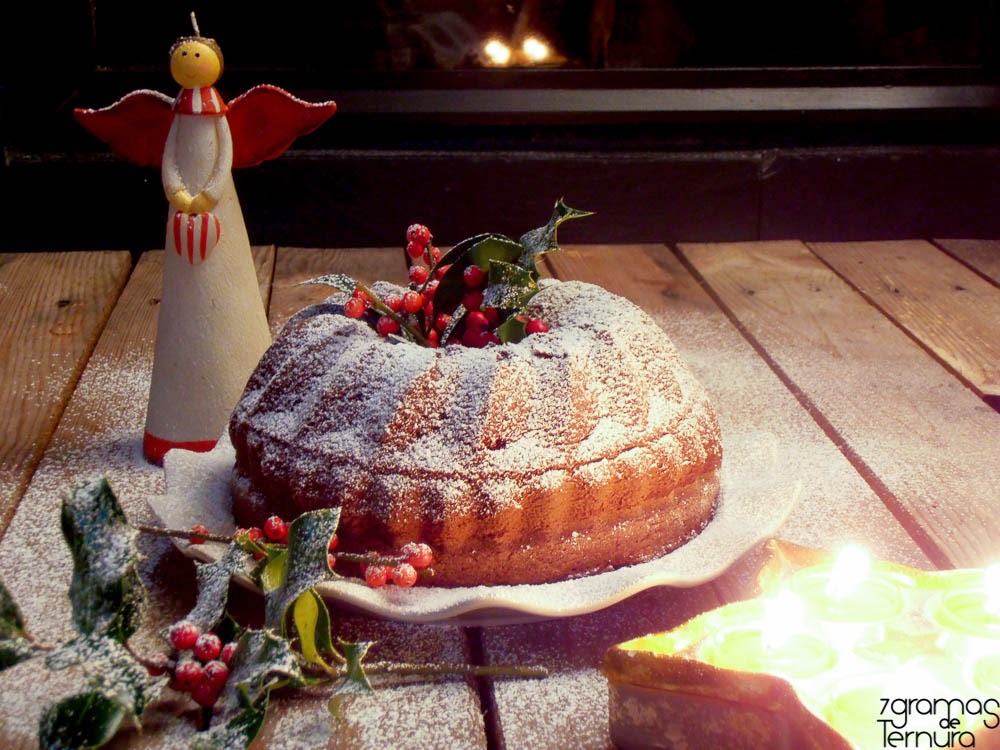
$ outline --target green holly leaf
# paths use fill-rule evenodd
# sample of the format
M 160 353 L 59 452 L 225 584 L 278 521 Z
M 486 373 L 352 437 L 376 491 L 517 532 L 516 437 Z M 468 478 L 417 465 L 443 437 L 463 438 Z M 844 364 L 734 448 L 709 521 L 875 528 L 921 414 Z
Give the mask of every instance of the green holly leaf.
M 48 668 L 55 671 L 77 666 L 82 670 L 90 687 L 115 700 L 128 714 L 141 718 L 146 708 L 167 682 L 167 677 L 153 678 L 126 648 L 116 640 L 100 634 L 88 634 L 70 641 L 55 651 L 50 653 L 45 662 Z
M 329 274 L 300 282 L 296 285 L 324 285 L 333 287 L 348 294 L 352 294 L 357 286 L 358 282 L 351 277 L 345 274 Z
M 106 478 L 100 477 L 81 485 L 63 499 L 61 519 L 63 536 L 70 548 L 74 567 L 69 594 L 74 625 L 83 634 L 105 634 L 121 642 L 126 641 L 138 627 L 145 594 L 137 568 L 138 556 L 135 547 L 136 532 L 130 526 Z
M 45 750 L 64 750 L 98 747 L 106 743 L 114 736 L 127 713 L 126 709 L 112 697 L 96 690 L 77 694 L 46 709 L 41 718 L 39 733 L 39 746 Z
M 451 265 L 449 269 L 440 280 L 434 295 L 434 305 L 436 310 L 449 311 L 457 306 L 468 289 L 464 284 L 463 271 L 470 265 L 477 265 L 485 271 L 489 270 L 491 261 L 513 262 L 525 251 L 522 247 L 509 238 L 495 234 L 483 234 L 462 242 L 446 254 L 438 265 Z
M 521 316 L 515 315 L 510 315 L 507 320 L 498 327 L 496 332 L 502 343 L 515 343 L 522 340 L 526 337 L 526 319 Z
M 287 557 L 283 584 L 265 594 L 265 626 L 284 635 L 286 631 L 286 616 L 290 607 L 303 593 L 330 576 L 328 561 L 328 545 L 338 526 L 340 508 L 315 510 L 301 515 L 289 526 Z
M 41 650 L 25 639 L 21 638 L 0 639 L 0 671 L 32 658 L 40 654 Z
M 268 630 L 248 630 L 240 638 L 230 664 L 230 675 L 223 694 L 223 723 L 247 706 L 257 706 L 270 690 L 281 684 L 302 685 L 303 677 L 296 656 L 288 640 Z
M 245 750 L 250 744 L 259 732 L 264 720 L 270 696 L 266 695 L 253 704 L 248 703 L 232 714 L 227 714 L 227 720 L 200 734 L 190 745 L 191 750 Z
M 212 563 L 197 563 L 198 596 L 195 607 L 183 618 L 195 624 L 203 633 L 211 630 L 224 618 L 231 578 L 235 575 L 249 575 L 252 565 L 252 557 L 235 542 L 230 544 L 225 553 L 220 559 Z
M 299 638 L 302 654 L 306 661 L 327 668 L 328 666 L 320 654 L 335 652 L 331 637 L 331 625 L 329 612 L 324 602 L 314 589 L 308 589 L 296 599 L 292 609 L 292 616 Z
M 371 684 L 364 670 L 362 662 L 373 643 L 373 641 L 349 642 L 338 639 L 346 662 L 347 671 L 345 677 L 345 684 L 367 693 L 374 692 Z
M 489 270 L 489 281 L 484 293 L 483 307 L 493 307 L 503 310 L 520 310 L 538 290 L 533 271 L 514 264 L 498 261 L 492 261 Z
M 522 267 L 535 269 L 537 259 L 540 255 L 558 249 L 556 238 L 557 229 L 559 225 L 568 220 L 588 216 L 594 212 L 582 211 L 568 207 L 561 198 L 556 203 L 551 217 L 546 225 L 529 231 L 522 236 L 519 242 L 524 248 L 524 252 L 516 263 Z
M 19 609 L 11 594 L 0 579 L 0 638 L 9 639 L 23 637 L 25 633 L 23 618 Z
M 264 593 L 270 592 L 283 584 L 285 579 L 285 572 L 287 560 L 287 549 L 274 550 L 269 556 L 264 565 L 260 568 L 258 576 L 260 587 Z

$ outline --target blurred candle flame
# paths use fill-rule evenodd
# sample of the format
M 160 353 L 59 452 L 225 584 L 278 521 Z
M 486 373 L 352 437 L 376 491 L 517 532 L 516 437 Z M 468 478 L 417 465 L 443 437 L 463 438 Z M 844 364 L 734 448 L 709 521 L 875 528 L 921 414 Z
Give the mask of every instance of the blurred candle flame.
M 871 559 L 865 550 L 857 546 L 848 546 L 841 551 L 833 564 L 828 583 L 825 589 L 826 595 L 839 601 L 849 597 L 868 577 L 871 567 Z
M 487 41 L 483 48 L 484 52 L 491 63 L 495 65 L 507 65 L 511 58 L 511 50 L 509 46 L 498 39 L 493 38 Z
M 526 58 L 534 62 L 539 62 L 545 59 L 549 56 L 549 48 L 547 44 L 539 38 L 535 36 L 528 36 L 522 43 L 522 51 Z

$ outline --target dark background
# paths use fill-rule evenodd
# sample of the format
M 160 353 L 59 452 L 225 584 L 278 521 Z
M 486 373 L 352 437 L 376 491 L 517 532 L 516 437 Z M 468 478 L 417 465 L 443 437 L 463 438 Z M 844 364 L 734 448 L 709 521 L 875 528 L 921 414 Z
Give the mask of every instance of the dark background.
M 793 237 L 830 240 L 919 237 L 1000 237 L 1000 78 L 997 74 L 997 2 L 858 0 L 741 3 L 617 1 L 611 31 L 595 51 L 592 31 L 601 0 L 507 3 L 384 0 L 380 2 L 194 2 L 202 31 L 222 44 L 227 67 L 218 87 L 228 99 L 257 83 L 275 83 L 308 100 L 336 99 L 339 114 L 279 159 L 235 174 L 252 242 L 315 246 L 396 245 L 412 221 L 429 223 L 442 245 L 486 229 L 516 236 L 546 217 L 556 197 L 598 214 L 565 230 L 563 241 L 598 242 L 749 240 Z M 162 246 L 166 208 L 158 171 L 121 163 L 70 119 L 73 106 L 102 107 L 137 87 L 176 93 L 167 69 L 167 52 L 175 37 L 191 32 L 186 9 L 170 3 L 63 0 L 10 7 L 0 95 L 5 206 L 4 250 L 122 248 L 137 252 Z M 459 60 L 435 23 L 462 17 L 461 33 L 515 37 L 526 24 L 558 43 L 560 64 L 541 68 L 486 69 L 470 52 Z

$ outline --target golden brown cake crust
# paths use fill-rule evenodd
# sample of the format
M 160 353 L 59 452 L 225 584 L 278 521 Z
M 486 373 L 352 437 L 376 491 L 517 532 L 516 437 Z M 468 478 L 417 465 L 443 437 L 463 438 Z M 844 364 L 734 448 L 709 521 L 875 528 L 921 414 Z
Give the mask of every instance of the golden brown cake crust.
M 705 392 L 680 361 L 672 344 L 651 318 L 629 302 L 595 286 L 578 282 L 550 282 L 530 301 L 528 314 L 548 321 L 551 330 L 514 344 L 476 349 L 456 346 L 434 349 L 382 339 L 364 323 L 345 317 L 333 300 L 303 311 L 293 318 L 260 363 L 231 419 L 230 433 L 237 457 L 234 472 L 234 506 L 239 524 L 258 523 L 273 512 L 289 519 L 308 509 L 341 505 L 341 549 L 390 551 L 409 541 L 425 541 L 435 549 L 436 586 L 545 582 L 599 572 L 657 557 L 690 539 L 710 520 L 717 494 L 721 447 L 717 420 Z

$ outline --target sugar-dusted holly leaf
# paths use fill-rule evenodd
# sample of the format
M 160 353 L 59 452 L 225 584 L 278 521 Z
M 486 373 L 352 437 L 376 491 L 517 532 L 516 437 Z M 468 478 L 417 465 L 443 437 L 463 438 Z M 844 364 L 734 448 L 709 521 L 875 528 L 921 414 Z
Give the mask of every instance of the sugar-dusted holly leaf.
M 526 337 L 526 320 L 523 316 L 515 315 L 512 315 L 497 328 L 496 332 L 502 343 L 515 343 L 522 340 Z
M 366 674 L 362 663 L 374 641 L 349 642 L 338 639 L 346 664 L 347 671 L 345 676 L 346 684 L 355 686 L 365 692 L 374 692 Z
M 63 499 L 61 518 L 63 536 L 70 548 L 74 566 L 69 593 L 74 625 L 82 634 L 103 633 L 124 643 L 138 627 L 145 594 L 137 568 L 138 555 L 134 544 L 137 532 L 131 528 L 106 478 L 101 476 L 79 486 Z
M 230 675 L 223 694 L 223 723 L 242 708 L 255 705 L 273 688 L 280 684 L 300 685 L 304 680 L 296 657 L 288 640 L 268 630 L 247 630 L 240 638 L 230 664 Z
M 114 736 L 128 711 L 113 697 L 96 690 L 78 694 L 47 708 L 42 715 L 39 730 L 39 747 L 43 750 L 67 750 L 79 748 L 96 748 L 106 743 Z
M 339 522 L 340 507 L 313 511 L 301 515 L 289 526 L 287 558 L 283 584 L 265 594 L 265 626 L 282 634 L 286 633 L 286 616 L 290 607 L 302 593 L 329 577 L 328 552 L 329 541 L 335 533 Z
M 32 658 L 43 652 L 37 647 L 27 640 L 22 638 L 10 638 L 8 639 L 0 639 L 0 671 Z
M 236 543 L 231 543 L 222 557 L 213 563 L 202 563 L 197 565 L 198 596 L 195 606 L 184 618 L 194 624 L 203 632 L 213 629 L 224 616 L 230 585 L 230 579 L 235 575 L 249 575 L 253 558 Z
M 89 686 L 114 699 L 128 713 L 140 719 L 148 705 L 166 684 L 167 677 L 152 678 L 147 671 L 123 645 L 112 638 L 97 634 L 90 634 L 76 638 L 50 653 L 45 662 L 48 669 L 61 670 L 77 665 L 83 672 Z
M 522 247 L 509 238 L 495 234 L 484 234 L 463 242 L 454 248 L 441 260 L 439 265 L 451 265 L 440 281 L 434 294 L 434 310 L 449 312 L 458 305 L 467 291 L 463 278 L 463 271 L 470 265 L 477 265 L 484 271 L 488 271 L 491 261 L 513 262 L 525 251 Z M 461 247 L 462 251 L 456 254 L 456 249 Z
M 191 750 L 243 750 L 248 747 L 259 732 L 264 720 L 270 696 L 266 694 L 255 703 L 250 703 L 244 699 L 246 705 L 240 705 L 237 711 L 226 713 L 225 721 L 218 723 L 207 731 L 199 734 L 190 745 Z
M 19 638 L 25 635 L 23 618 L 19 609 L 11 594 L 0 579 L 0 638 L 5 639 Z
M 492 261 L 489 268 L 489 282 L 484 292 L 483 307 L 493 307 L 503 310 L 520 310 L 538 290 L 532 271 L 517 265 L 500 261 Z
M 520 237 L 520 243 L 524 248 L 524 252 L 516 263 L 522 267 L 535 269 L 537 256 L 558 249 L 556 238 L 558 226 L 568 220 L 587 216 L 593 213 L 570 208 L 560 198 L 556 203 L 551 217 L 546 225 L 529 231 Z
M 297 285 L 321 285 L 330 286 L 348 294 L 352 294 L 357 285 L 357 281 L 351 277 L 345 274 L 329 274 L 302 281 Z

